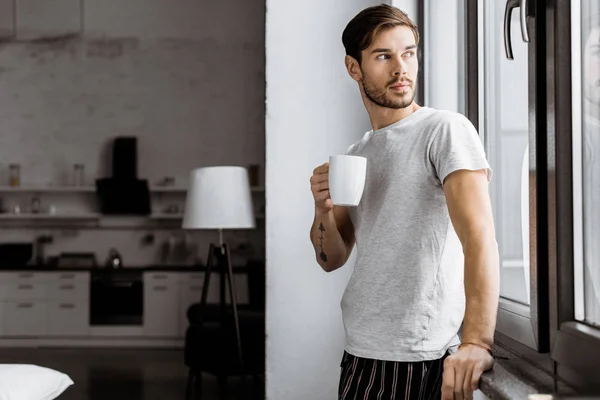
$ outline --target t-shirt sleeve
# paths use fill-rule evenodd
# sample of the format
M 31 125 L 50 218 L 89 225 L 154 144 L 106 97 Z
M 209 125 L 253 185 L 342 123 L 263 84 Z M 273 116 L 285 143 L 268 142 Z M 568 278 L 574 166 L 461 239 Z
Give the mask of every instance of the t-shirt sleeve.
M 439 180 L 443 184 L 447 176 L 451 173 L 458 170 L 486 170 L 488 182 L 492 180 L 492 170 L 487 160 L 482 142 L 475 128 L 467 118 L 460 114 L 456 114 L 444 121 L 433 137 L 430 148 L 429 157 L 437 173 Z
M 344 154 L 347 155 L 354 155 L 355 143 L 354 143 L 349 146 Z

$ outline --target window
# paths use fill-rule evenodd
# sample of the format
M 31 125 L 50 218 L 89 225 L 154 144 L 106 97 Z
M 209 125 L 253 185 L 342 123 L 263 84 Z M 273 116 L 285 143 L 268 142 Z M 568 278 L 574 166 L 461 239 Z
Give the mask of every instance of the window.
M 535 0 L 529 0 L 528 6 L 521 10 L 522 1 L 455 0 L 441 3 L 433 0 L 420 0 L 419 7 L 423 12 L 425 57 L 424 61 L 425 105 L 463 113 L 471 120 L 481 136 L 494 176 L 490 186 L 490 191 L 500 255 L 501 299 L 497 328 L 498 335 L 525 345 L 537 353 L 549 350 L 547 268 L 537 269 L 538 263 L 546 258 L 546 197 L 542 186 L 546 172 L 545 151 L 538 150 L 538 134 L 546 129 L 545 89 L 541 83 L 546 81 L 546 73 L 542 63 L 543 49 L 537 43 L 538 25 L 533 17 L 536 5 Z
M 581 113 L 581 119 L 577 118 L 574 127 L 573 155 L 574 171 L 574 196 L 577 200 L 575 218 L 574 234 L 577 235 L 575 265 L 577 273 L 575 283 L 575 319 L 600 328 L 600 228 L 600 166 L 600 4 L 595 0 L 583 0 L 581 4 L 580 22 L 581 28 L 579 48 L 582 54 L 573 60 L 574 77 L 578 77 L 579 82 L 573 82 L 582 88 L 577 91 L 578 98 L 573 98 L 573 103 L 578 105 L 577 114 Z
M 421 104 L 440 109 L 453 111 L 465 114 L 465 84 L 464 48 L 465 48 L 464 0 L 446 0 L 442 2 L 435 0 L 420 0 L 418 9 L 422 26 L 423 38 L 421 47 L 424 56 L 421 60 L 420 73 L 423 84 L 419 84 L 424 93 L 421 99 Z
M 555 144 L 549 143 L 548 149 L 556 155 L 556 225 L 549 227 L 557 239 L 557 263 L 551 280 L 555 283 L 550 301 L 553 314 L 551 329 L 553 340 L 551 355 L 556 364 L 557 375 L 584 392 L 597 392 L 600 388 L 597 376 L 600 369 L 600 306 L 599 297 L 600 269 L 598 225 L 600 209 L 599 175 L 600 93 L 600 6 L 596 0 L 567 1 L 559 0 L 556 15 L 564 15 L 567 21 L 561 23 L 564 32 L 572 31 L 570 36 L 557 36 L 555 65 L 556 69 L 556 115 L 557 127 Z
M 478 129 L 495 176 L 490 188 L 501 261 L 501 298 L 497 323 L 496 342 L 581 391 L 600 390 L 598 375 L 600 368 L 600 2 L 596 0 L 497 0 L 466 0 L 450 1 L 441 8 L 432 0 L 418 0 L 424 12 L 426 43 L 425 105 L 463 112 Z M 452 25 L 456 13 L 459 27 Z
M 478 126 L 494 176 L 490 188 L 500 259 L 500 306 L 497 324 L 498 337 L 517 342 L 537 352 L 547 351 L 549 346 L 547 287 L 547 269 L 537 267 L 545 259 L 547 231 L 545 227 L 546 201 L 542 183 L 546 172 L 545 157 L 537 145 L 546 128 L 545 91 L 542 83 L 547 77 L 541 62 L 543 48 L 538 44 L 543 35 L 543 27 L 533 18 L 536 2 L 502 1 L 464 0 L 465 30 L 467 55 L 465 65 L 467 76 L 466 112 L 472 122 Z
M 528 45 L 522 38 L 519 16 L 518 12 L 512 12 L 510 35 L 514 60 L 507 59 L 503 45 L 503 17 L 505 13 L 505 3 L 497 1 L 484 3 L 484 70 L 482 76 L 486 90 L 480 128 L 484 133 L 486 150 L 490 164 L 495 173 L 495 178 L 491 184 L 491 192 L 500 257 L 501 296 L 513 302 L 529 306 L 530 302 L 529 233 L 529 138 L 530 134 L 529 117 L 529 65 Z

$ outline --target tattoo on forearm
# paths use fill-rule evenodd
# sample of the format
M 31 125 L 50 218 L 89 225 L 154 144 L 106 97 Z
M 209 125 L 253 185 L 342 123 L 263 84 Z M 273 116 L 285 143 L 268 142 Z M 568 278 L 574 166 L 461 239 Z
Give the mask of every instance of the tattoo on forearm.
M 319 243 L 320 251 L 320 255 L 319 253 L 320 258 L 323 262 L 327 262 L 327 255 L 324 253 L 323 248 L 323 235 L 325 231 L 325 228 L 323 224 L 321 222 L 319 228 L 320 232 L 320 236 L 319 239 L 320 239 Z

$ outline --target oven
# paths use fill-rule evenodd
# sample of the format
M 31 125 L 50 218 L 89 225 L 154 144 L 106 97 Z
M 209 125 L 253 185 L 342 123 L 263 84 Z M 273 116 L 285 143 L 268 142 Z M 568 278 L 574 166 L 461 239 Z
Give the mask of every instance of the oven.
M 90 292 L 90 325 L 95 326 L 134 326 L 143 324 L 143 305 L 144 299 L 143 276 L 142 272 L 129 269 L 97 269 L 91 271 Z

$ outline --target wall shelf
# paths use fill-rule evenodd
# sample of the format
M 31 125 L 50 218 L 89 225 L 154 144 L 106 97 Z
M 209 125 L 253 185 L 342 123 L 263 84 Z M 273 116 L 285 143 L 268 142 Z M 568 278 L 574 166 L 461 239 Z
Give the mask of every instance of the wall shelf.
M 0 186 L 0 193 L 96 193 L 96 189 L 95 186 L 42 186 L 29 185 L 25 186 L 20 186 L 16 187 L 6 186 Z M 187 192 L 187 187 L 154 186 L 150 186 L 150 193 L 181 193 L 183 194 Z M 260 193 L 265 191 L 264 187 L 252 187 L 251 192 Z
M 102 215 L 98 213 L 84 213 L 62 214 L 32 213 L 23 213 L 17 214 L 9 213 L 0 214 L 0 220 L 67 220 L 96 220 L 102 217 Z
M 181 187 L 159 186 L 152 186 L 150 189 L 151 192 L 158 193 L 183 193 L 187 192 L 187 188 L 185 187 Z M 261 193 L 265 191 L 265 187 L 251 187 L 251 191 L 255 193 Z
M 95 192 L 95 186 L 20 186 L 16 187 L 6 186 L 0 186 L 0 193 L 43 193 L 90 193 Z
M 170 220 L 178 220 L 183 218 L 183 214 L 179 213 L 174 214 L 176 213 L 171 214 L 167 213 L 154 213 L 149 216 L 149 218 L 154 219 L 161 220 L 159 219 Z M 264 215 L 260 214 L 255 214 L 255 219 L 259 220 L 260 219 L 264 219 L 265 217 Z
M 105 215 L 97 213 L 50 214 L 43 213 L 37 214 L 28 213 L 14 214 L 5 213 L 7 214 L 0 214 L 0 224 L 4 228 L 57 228 L 66 227 L 70 228 L 115 229 L 166 229 L 181 228 L 182 214 L 154 213 L 147 216 L 123 215 Z M 262 220 L 266 217 L 261 214 L 255 214 L 256 221 Z
M 26 195 L 36 195 L 42 197 L 47 194 L 56 198 L 50 204 L 57 205 L 59 210 L 54 215 L 47 212 L 33 213 L 24 211 L 17 214 L 10 212 L 0 213 L 0 224 L 2 228 L 19 229 L 59 228 L 86 229 L 181 229 L 183 213 L 169 213 L 158 211 L 146 216 L 126 215 L 106 215 L 93 211 L 97 207 L 90 202 L 90 195 L 96 195 L 96 187 L 92 185 L 84 186 L 63 186 L 25 185 L 16 187 L 6 186 L 0 186 L 0 195 L 8 199 L 12 196 L 16 198 Z M 151 194 L 157 194 L 158 198 L 153 200 L 152 208 L 156 210 L 164 209 L 171 201 L 166 200 L 175 195 L 178 203 L 187 193 L 187 188 L 175 186 L 150 186 Z M 265 187 L 251 187 L 252 192 L 260 196 L 265 192 Z M 263 213 L 255 213 L 256 222 L 266 219 Z M 160 194 L 165 194 L 164 200 L 160 198 Z M 77 206 L 72 202 L 76 200 Z

